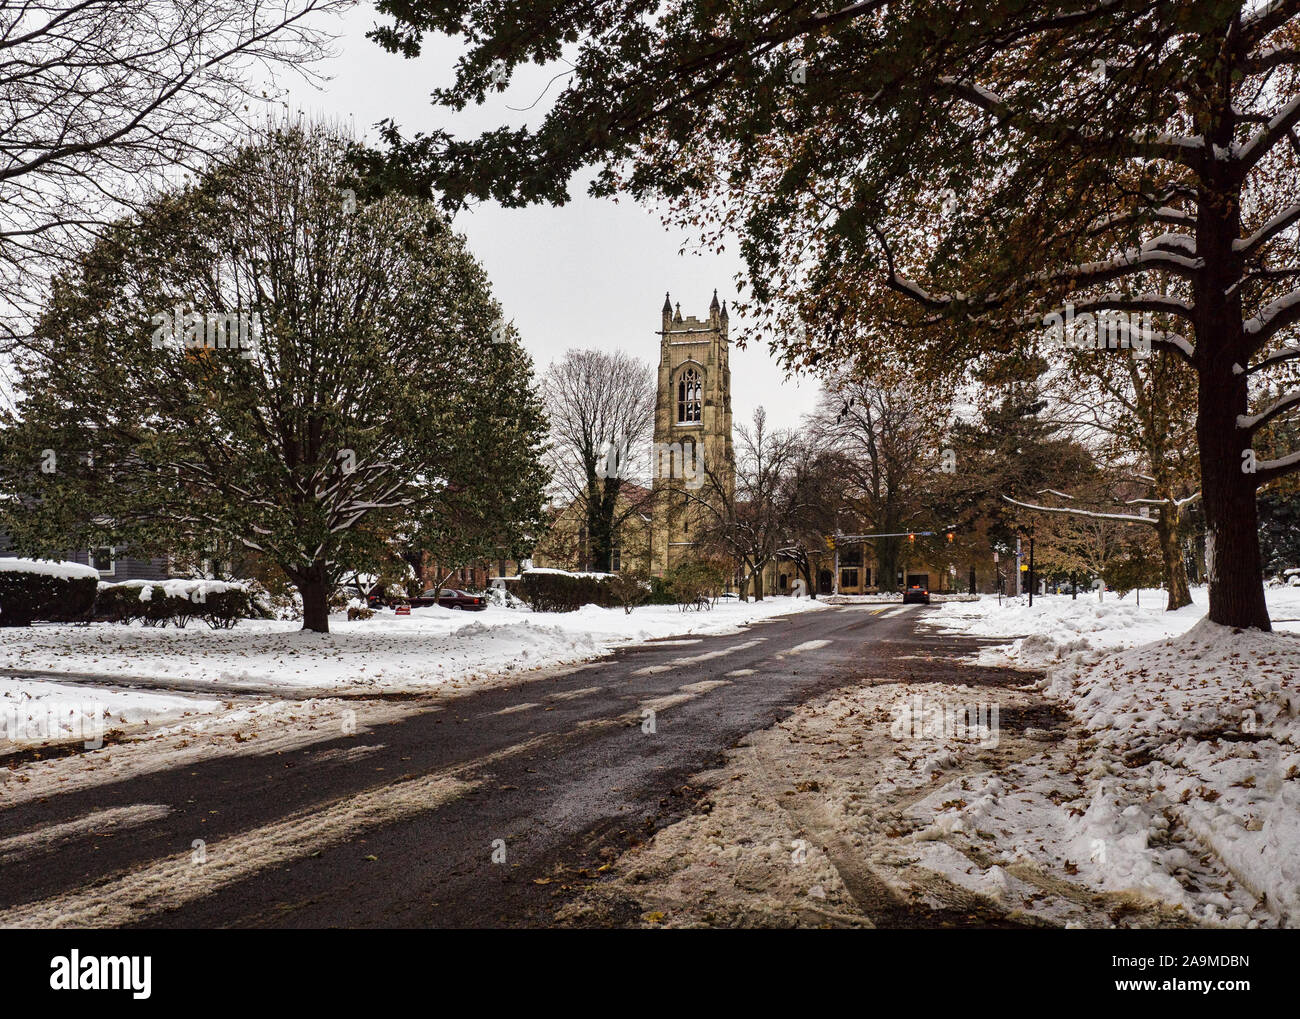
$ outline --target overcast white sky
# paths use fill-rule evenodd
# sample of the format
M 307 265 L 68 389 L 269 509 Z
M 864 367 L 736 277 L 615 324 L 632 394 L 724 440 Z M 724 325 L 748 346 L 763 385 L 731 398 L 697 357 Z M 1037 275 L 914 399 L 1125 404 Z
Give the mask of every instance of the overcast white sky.
M 666 231 L 654 209 L 587 198 L 582 184 L 575 184 L 570 205 L 510 210 L 489 204 L 458 215 L 455 223 L 489 273 L 496 293 L 541 371 L 569 347 L 620 348 L 652 363 L 657 355 L 657 331 L 665 290 L 681 303 L 683 315 L 705 316 L 715 286 L 721 299 L 731 299 L 741 264 L 738 255 L 677 254 L 692 238 L 683 233 Z M 535 67 L 519 69 L 506 92 L 492 95 L 485 105 L 454 116 L 430 103 L 432 88 L 451 82 L 460 42 L 440 37 L 427 40 L 422 57 L 412 61 L 389 55 L 363 35 L 376 20 L 372 7 L 363 3 L 342 22 L 337 56 L 319 69 L 331 79 L 318 91 L 286 78 L 291 107 L 316 118 L 344 123 L 359 137 L 374 137 L 373 124 L 386 117 L 396 121 L 406 135 L 441 127 L 466 136 L 505 124 L 535 122 L 548 105 L 544 99 L 530 114 L 512 112 L 508 107 L 527 107 L 536 100 L 554 71 Z M 732 349 L 733 414 L 737 423 L 748 419 L 757 405 L 766 406 L 771 424 L 792 427 L 811 407 L 818 388 L 813 378 L 787 379 L 766 349 Z M 733 337 L 742 322 L 731 317 Z

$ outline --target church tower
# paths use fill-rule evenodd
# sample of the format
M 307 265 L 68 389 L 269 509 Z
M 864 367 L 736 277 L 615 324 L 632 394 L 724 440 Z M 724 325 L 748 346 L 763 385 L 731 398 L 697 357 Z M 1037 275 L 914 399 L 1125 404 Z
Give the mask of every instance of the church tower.
M 667 294 L 661 313 L 660 353 L 654 434 L 653 501 L 651 537 L 651 569 L 657 576 L 692 555 L 700 529 L 712 516 L 700 499 L 719 505 L 719 486 L 730 503 L 734 489 L 734 467 L 727 308 L 719 302 L 715 289 L 707 320 L 681 316 L 680 303 L 674 308 Z

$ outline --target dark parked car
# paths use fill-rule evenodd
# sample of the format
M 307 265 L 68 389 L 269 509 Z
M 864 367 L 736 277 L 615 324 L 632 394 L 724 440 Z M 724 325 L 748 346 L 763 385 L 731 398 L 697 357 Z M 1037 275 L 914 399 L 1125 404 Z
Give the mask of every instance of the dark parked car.
M 462 590 L 443 588 L 439 590 L 430 588 L 418 596 L 405 599 L 412 607 L 426 607 L 437 605 L 445 608 L 478 611 L 487 609 L 487 597 L 471 594 Z
M 907 588 L 904 593 L 903 600 L 903 604 L 913 603 L 930 604 L 930 597 L 928 589 L 923 588 L 918 585 L 914 585 Z

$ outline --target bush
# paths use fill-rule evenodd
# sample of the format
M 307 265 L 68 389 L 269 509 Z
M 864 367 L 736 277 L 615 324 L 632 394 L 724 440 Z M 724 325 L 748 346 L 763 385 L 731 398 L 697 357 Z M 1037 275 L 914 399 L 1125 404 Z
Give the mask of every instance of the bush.
M 98 574 L 93 568 L 74 563 L 11 558 L 0 560 L 0 626 L 26 626 L 35 620 L 60 621 L 81 621 L 89 618 L 94 605 Z
M 705 560 L 681 563 L 667 571 L 664 578 L 666 586 L 676 604 L 684 611 L 689 608 L 696 609 L 710 609 L 725 586 L 727 571 L 718 565 Z
M 614 579 L 614 574 L 571 573 L 558 570 L 543 569 L 526 571 L 522 578 L 522 597 L 536 612 L 572 612 L 589 603 L 611 608 L 620 603 L 615 596 L 609 582 Z
M 673 593 L 669 588 L 667 581 L 663 577 L 655 576 L 650 578 L 650 584 L 649 605 L 669 605 L 677 603 Z
M 192 619 L 201 618 L 213 629 L 231 628 L 242 618 L 264 618 L 267 614 L 257 603 L 250 591 L 243 586 L 216 581 L 172 581 L 158 582 L 132 581 L 116 584 L 101 584 L 96 605 L 96 617 L 103 620 L 126 623 L 138 621 L 150 626 L 171 624 L 183 629 Z
M 633 608 L 646 602 L 649 598 L 651 585 L 640 571 L 627 571 L 616 574 L 606 582 L 605 586 L 613 600 L 624 608 L 625 613 L 630 614 Z
M 114 584 L 100 583 L 96 599 L 94 613 L 96 620 L 126 623 L 143 618 L 144 606 L 140 599 L 140 590 L 142 585 L 123 583 Z
M 209 591 L 206 596 L 206 600 L 200 603 L 200 616 L 209 627 L 215 629 L 232 629 L 242 618 L 257 618 L 260 614 L 249 591 L 236 586 L 227 585 L 224 590 Z

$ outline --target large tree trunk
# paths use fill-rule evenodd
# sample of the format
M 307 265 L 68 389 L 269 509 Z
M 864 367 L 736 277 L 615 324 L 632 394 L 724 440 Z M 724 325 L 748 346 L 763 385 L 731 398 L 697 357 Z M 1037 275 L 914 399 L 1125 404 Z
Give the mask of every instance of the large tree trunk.
M 605 478 L 602 485 L 594 485 L 588 489 L 588 511 L 587 516 L 589 569 L 595 572 L 610 572 L 612 565 L 613 533 L 613 519 L 616 512 L 618 492 L 621 486 L 621 478 Z
M 1247 376 L 1239 369 L 1249 361 L 1243 330 L 1240 290 L 1233 272 L 1233 242 L 1240 234 L 1240 186 L 1231 180 L 1215 179 L 1198 194 L 1197 251 L 1201 252 L 1206 270 L 1194 280 L 1198 405 L 1197 430 L 1204 510 L 1207 524 L 1206 561 L 1209 584 L 1209 619 L 1225 626 L 1272 630 L 1265 600 L 1259 545 L 1253 454 L 1248 457 L 1249 437 L 1238 427 L 1237 418 L 1248 411 Z
M 1203 502 L 1207 525 L 1206 561 L 1210 592 L 1209 619 L 1226 626 L 1272 630 L 1265 599 L 1258 536 L 1256 494 L 1253 474 L 1242 469 L 1250 462 L 1245 458 L 1244 441 L 1235 420 L 1247 410 L 1245 375 L 1236 375 L 1222 357 L 1200 373 L 1197 429 L 1202 479 Z
M 1157 534 L 1162 556 L 1163 572 L 1168 595 L 1166 610 L 1171 611 L 1181 608 L 1192 603 L 1185 565 L 1182 557 L 1177 514 L 1173 509 L 1166 507 L 1161 509 L 1161 517 L 1157 524 Z
M 878 540 L 875 544 L 876 548 L 877 571 L 876 586 L 880 592 L 896 592 L 898 588 L 898 565 L 901 551 L 900 544 L 902 539 L 892 538 Z
M 297 583 L 303 602 L 303 630 L 321 633 L 329 633 L 329 597 L 330 593 L 325 561 L 317 561 L 312 567 L 301 573 Z

